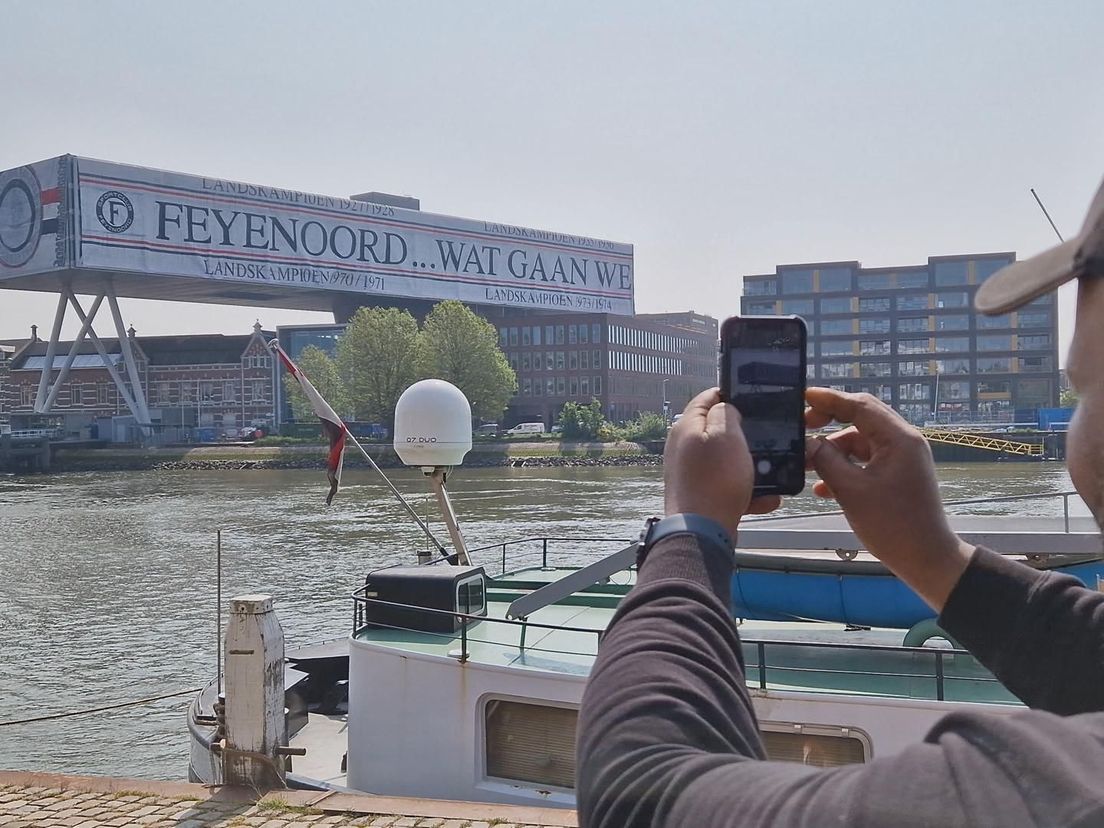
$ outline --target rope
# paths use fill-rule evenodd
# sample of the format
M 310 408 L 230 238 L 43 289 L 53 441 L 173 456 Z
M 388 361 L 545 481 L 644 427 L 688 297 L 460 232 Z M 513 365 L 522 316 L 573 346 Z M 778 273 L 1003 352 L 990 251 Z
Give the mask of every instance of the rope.
M 166 699 L 198 693 L 203 688 L 194 688 L 187 690 L 125 702 L 63 713 L 53 714 L 23 719 L 0 721 L 0 727 L 40 722 L 77 716 L 142 705 Z

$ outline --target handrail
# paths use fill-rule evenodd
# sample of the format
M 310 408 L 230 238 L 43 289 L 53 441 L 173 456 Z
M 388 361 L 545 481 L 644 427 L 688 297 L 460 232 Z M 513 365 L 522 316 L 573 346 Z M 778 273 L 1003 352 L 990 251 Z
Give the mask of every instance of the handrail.
M 936 700 L 945 701 L 947 682 L 962 681 L 1000 683 L 992 674 L 973 676 L 947 676 L 945 669 L 945 659 L 957 656 L 974 657 L 966 650 L 955 648 L 939 648 L 881 644 L 741 638 L 742 645 L 756 649 L 756 663 L 748 663 L 744 679 L 751 684 L 756 673 L 759 689 L 768 690 L 767 674 L 769 669 L 779 673 L 795 672 L 916 679 L 934 679 Z M 458 633 L 427 633 L 442 637 L 460 640 L 460 652 L 455 656 L 462 665 L 470 659 L 469 624 L 481 622 L 506 625 L 520 629 L 518 649 L 583 656 L 591 654 L 525 646 L 525 634 L 529 628 L 535 629 L 592 634 L 600 641 L 605 633 L 604 629 L 574 627 L 472 614 L 370 598 L 362 594 L 367 587 L 360 587 L 351 594 L 355 606 L 353 632 L 354 639 L 370 625 L 409 632 L 427 632 L 393 624 L 379 624 L 367 621 L 364 615 L 368 605 L 388 606 L 409 611 L 449 616 L 460 623 Z M 933 674 L 797 667 L 782 664 L 768 665 L 768 650 L 779 651 L 787 648 L 798 648 L 831 651 L 868 652 L 922 656 L 934 660 Z

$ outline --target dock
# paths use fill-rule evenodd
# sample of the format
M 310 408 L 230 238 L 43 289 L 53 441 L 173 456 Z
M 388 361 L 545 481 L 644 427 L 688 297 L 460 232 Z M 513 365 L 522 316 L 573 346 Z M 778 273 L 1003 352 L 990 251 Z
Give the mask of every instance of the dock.
M 275 791 L 261 796 L 249 789 L 131 779 L 22 772 L 0 771 L 0 825 L 4 828 L 119 828 L 136 825 L 151 828 L 247 828 L 302 828 L 360 826 L 388 828 L 576 828 L 579 824 L 574 810 L 388 797 L 333 791 Z

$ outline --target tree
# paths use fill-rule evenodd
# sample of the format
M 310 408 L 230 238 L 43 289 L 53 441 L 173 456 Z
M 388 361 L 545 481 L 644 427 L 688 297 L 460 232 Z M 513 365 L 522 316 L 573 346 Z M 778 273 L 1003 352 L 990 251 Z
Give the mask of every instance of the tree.
M 581 405 L 574 402 L 565 403 L 561 412 L 559 419 L 563 437 L 570 439 L 585 439 L 592 440 L 597 438 L 604 421 L 602 414 L 601 404 L 596 398 L 588 405 Z
M 326 352 L 316 346 L 311 345 L 304 348 L 297 359 L 297 363 L 302 372 L 339 416 L 346 416 L 349 412 L 348 398 L 345 385 L 334 362 Z M 283 380 L 295 421 L 312 421 L 316 416 L 298 381 L 289 373 L 285 373 Z
M 471 405 L 474 417 L 487 421 L 497 421 L 517 388 L 516 375 L 499 347 L 496 328 L 458 301 L 448 300 L 436 304 L 427 316 L 422 331 L 421 376 L 447 380 L 457 386 L 467 397 Z
M 660 440 L 665 438 L 667 431 L 666 419 L 661 415 L 653 412 L 645 411 L 638 414 L 637 418 L 627 423 L 624 429 L 624 439 L 631 441 Z
M 1059 398 L 1060 406 L 1067 408 L 1072 408 L 1076 406 L 1079 401 L 1079 396 L 1075 390 L 1071 388 L 1061 390 Z
M 349 402 L 357 420 L 383 423 L 393 432 L 394 410 L 399 397 L 404 390 L 420 378 L 418 368 L 421 346 L 417 322 L 409 312 L 393 308 L 374 308 L 362 307 L 353 315 L 338 345 L 337 367 L 347 389 Z

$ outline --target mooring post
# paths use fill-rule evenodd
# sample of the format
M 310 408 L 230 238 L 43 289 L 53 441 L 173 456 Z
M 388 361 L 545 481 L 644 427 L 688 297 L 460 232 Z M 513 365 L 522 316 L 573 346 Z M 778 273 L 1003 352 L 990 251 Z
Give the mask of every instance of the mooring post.
M 232 599 L 225 640 L 226 747 L 223 752 L 223 784 L 245 786 L 263 790 L 284 786 L 284 763 L 281 748 L 286 742 L 285 722 L 284 641 L 281 627 L 274 611 L 272 597 L 264 595 L 246 595 Z

